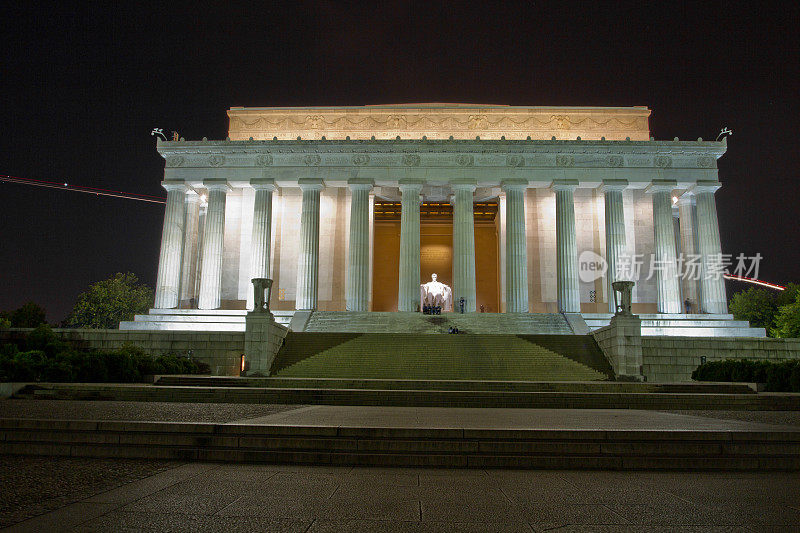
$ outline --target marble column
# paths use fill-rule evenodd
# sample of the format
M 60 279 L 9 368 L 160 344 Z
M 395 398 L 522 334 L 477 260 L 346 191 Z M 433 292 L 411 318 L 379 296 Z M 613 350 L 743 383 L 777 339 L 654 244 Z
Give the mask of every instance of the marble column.
M 351 311 L 363 312 L 368 311 L 369 295 L 369 249 L 370 226 L 369 222 L 370 208 L 370 192 L 374 183 L 370 180 L 356 179 L 348 181 L 351 192 L 351 200 L 347 274 L 346 283 L 346 310 Z
M 525 193 L 528 183 L 524 180 L 509 180 L 501 183 L 501 187 L 506 196 L 506 313 L 528 313 L 527 246 L 525 207 Z
M 672 180 L 654 180 L 646 190 L 652 197 L 654 225 L 654 254 L 656 273 L 657 295 L 657 308 L 659 313 L 682 313 L 681 295 L 677 270 L 675 233 L 673 224 L 672 207 L 672 191 L 676 186 L 676 182 Z
M 454 193 L 453 228 L 453 299 L 455 312 L 460 310 L 460 297 L 465 299 L 464 312 L 476 312 L 476 288 L 474 218 L 473 196 L 476 186 L 475 182 L 457 182 L 450 183 Z
M 420 305 L 420 194 L 422 187 L 422 181 L 402 181 L 399 185 L 402 194 L 401 205 L 401 234 L 400 241 L 398 311 L 419 311 Z
M 198 255 L 198 230 L 199 220 L 200 198 L 196 192 L 190 190 L 186 192 L 185 201 L 185 217 L 183 253 L 181 272 L 181 288 L 180 301 L 190 301 L 196 298 L 196 286 Z
M 697 238 L 697 224 L 695 195 L 690 191 L 686 191 L 678 200 L 681 252 L 683 256 L 683 263 L 682 278 L 683 297 L 691 302 L 693 313 L 700 313 L 700 287 L 699 279 L 702 269 L 699 257 Z
M 256 178 L 249 181 L 251 186 L 255 191 L 255 197 L 253 213 L 253 221 L 251 239 L 251 278 L 270 278 L 271 235 L 272 215 L 272 201 L 273 193 L 276 189 L 273 178 Z
M 556 237 L 557 259 L 557 299 L 559 312 L 567 313 L 580 313 L 579 275 L 575 223 L 574 192 L 578 184 L 577 180 L 555 180 L 551 187 L 556 196 Z
M 167 191 L 167 198 L 162 235 L 154 307 L 158 309 L 170 309 L 178 306 L 182 254 L 184 227 L 184 204 L 187 187 L 183 182 L 170 182 L 166 181 L 161 184 Z
M 230 188 L 225 180 L 208 180 L 203 182 L 208 192 L 208 202 L 206 214 L 202 251 L 202 260 L 200 290 L 198 305 L 198 309 L 218 309 L 221 304 L 221 285 L 224 239 L 224 233 L 226 198 Z
M 699 252 L 701 256 L 702 272 L 700 283 L 701 287 L 700 308 L 701 313 L 722 314 L 728 313 L 726 291 L 722 274 L 723 270 L 717 212 L 714 194 L 721 186 L 717 181 L 698 181 L 696 186 L 692 189 L 696 197 L 697 224 Z
M 621 266 L 621 258 L 625 252 L 626 244 L 625 221 L 623 203 L 623 191 L 628 185 L 627 180 L 603 180 L 600 190 L 604 193 L 605 213 L 606 260 L 607 266 L 606 281 L 606 294 L 610 313 L 616 313 L 612 283 L 617 280 L 617 271 Z
M 317 308 L 318 288 L 319 253 L 320 191 L 325 187 L 321 179 L 299 179 L 298 184 L 302 191 L 301 236 L 298 260 L 296 294 L 296 310 L 312 310 Z

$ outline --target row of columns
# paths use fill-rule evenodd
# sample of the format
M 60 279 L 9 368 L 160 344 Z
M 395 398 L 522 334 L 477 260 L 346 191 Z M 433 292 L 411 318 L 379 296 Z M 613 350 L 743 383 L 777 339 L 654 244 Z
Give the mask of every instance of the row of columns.
M 184 284 L 195 282 L 189 273 L 194 271 L 197 241 L 188 237 L 196 233 L 198 197 L 182 183 L 164 182 L 167 198 L 155 303 L 156 308 L 175 308 L 179 302 L 182 270 Z M 682 313 L 680 280 L 677 273 L 676 240 L 673 224 L 671 191 L 678 185 L 671 180 L 655 180 L 646 190 L 652 196 L 654 227 L 654 258 L 661 267 L 656 274 L 658 313 Z M 500 185 L 506 197 L 506 310 L 510 313 L 528 313 L 527 250 L 525 203 L 526 180 L 508 180 Z M 557 180 L 552 183 L 556 204 L 557 292 L 559 312 L 580 313 L 579 277 L 575 220 L 574 194 L 578 180 Z M 348 311 L 367 311 L 369 298 L 369 196 L 373 183 L 369 180 L 353 179 L 349 184 L 352 193 L 346 287 L 346 305 Z M 464 298 L 466 312 L 476 311 L 476 289 L 473 197 L 475 181 L 451 182 L 454 193 L 453 251 L 453 298 L 457 302 Z M 224 180 L 210 180 L 203 183 L 208 192 L 208 204 L 203 231 L 198 308 L 219 309 L 222 268 L 226 195 L 230 188 Z M 420 194 L 424 181 L 410 180 L 399 183 L 402 197 L 398 306 L 399 311 L 419 310 L 420 256 Z M 298 184 L 302 191 L 301 234 L 297 276 L 296 309 L 313 309 L 317 308 L 319 254 L 320 194 L 324 182 L 318 179 L 300 179 Z M 680 206 L 682 232 L 697 234 L 697 251 L 692 238 L 684 239 L 684 254 L 700 253 L 703 275 L 716 267 L 710 262 L 721 253 L 714 193 L 720 184 L 699 182 L 684 198 Z M 604 196 L 608 295 L 626 245 L 622 192 L 628 185 L 626 180 L 605 180 L 600 187 Z M 251 277 L 269 277 L 270 240 L 274 181 L 270 179 L 253 179 L 250 184 L 256 191 L 253 216 Z M 700 312 L 727 313 L 724 283 L 721 277 L 701 275 L 699 290 Z M 691 207 L 690 195 L 696 197 L 696 222 Z

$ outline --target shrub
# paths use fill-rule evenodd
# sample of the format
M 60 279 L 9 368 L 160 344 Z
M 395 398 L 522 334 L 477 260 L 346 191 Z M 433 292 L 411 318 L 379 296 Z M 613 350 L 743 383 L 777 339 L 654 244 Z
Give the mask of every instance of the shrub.
M 800 392 L 800 360 L 775 361 L 753 360 L 742 359 L 740 360 L 727 360 L 708 362 L 699 366 L 692 374 L 692 380 L 699 381 L 745 382 L 764 383 L 766 391 Z
M 775 318 L 775 326 L 770 333 L 775 337 L 790 338 L 796 338 L 800 337 L 800 292 L 798 292 L 795 298 L 795 300 L 779 307 L 778 312 Z
M 151 356 L 135 345 L 125 345 L 118 350 L 93 351 L 79 350 L 62 340 L 46 325 L 37 328 L 26 337 L 20 346 L 10 343 L 0 344 L 0 381 L 89 382 L 140 382 L 147 374 L 197 374 L 209 372 L 209 366 L 177 354 L 168 354 Z

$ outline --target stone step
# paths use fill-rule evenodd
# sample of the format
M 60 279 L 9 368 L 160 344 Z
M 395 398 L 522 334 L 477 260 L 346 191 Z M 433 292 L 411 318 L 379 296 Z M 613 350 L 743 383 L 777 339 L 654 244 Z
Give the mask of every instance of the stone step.
M 361 313 L 347 312 L 314 311 L 305 327 L 304 332 L 401 333 L 430 334 L 446 333 L 452 325 L 465 333 L 486 334 L 495 334 L 499 332 L 510 334 L 533 334 L 537 333 L 572 334 L 572 330 L 564 317 L 560 314 L 534 313 L 515 314 L 495 313 L 445 313 L 441 315 L 424 315 L 420 313 L 366 312 Z
M 556 382 L 463 380 L 399 380 L 323 378 L 294 378 L 272 377 L 266 378 L 242 377 L 184 376 L 166 375 L 158 376 L 155 382 L 155 386 L 243 387 L 317 389 L 419 390 L 484 391 L 544 392 L 620 392 L 644 394 L 657 392 L 664 393 L 725 394 L 755 394 L 755 390 L 750 384 L 740 383 L 649 383 L 604 381 L 570 382 L 561 381 Z
M 762 338 L 766 336 L 765 328 L 754 328 L 746 321 L 736 321 L 731 314 L 639 314 L 642 321 L 642 335 L 647 336 L 733 337 L 751 337 Z M 583 317 L 590 330 L 595 330 L 608 325 L 612 315 L 600 313 L 584 313 Z
M 404 406 L 530 408 L 619 409 L 671 410 L 690 409 L 755 410 L 800 410 L 800 395 L 795 394 L 672 392 L 641 393 L 591 390 L 587 392 L 563 390 L 546 391 L 451 390 L 385 389 L 283 387 L 159 386 L 139 384 L 81 384 L 56 383 L 28 385 L 14 396 L 20 398 L 84 400 L 178 402 L 201 403 L 249 403 Z
M 118 328 L 122 330 L 157 331 L 221 331 L 244 332 L 247 310 L 208 310 L 186 309 L 151 309 L 147 315 L 135 315 L 134 320 L 121 322 Z M 273 311 L 277 323 L 288 326 L 295 311 Z
M 593 368 L 590 361 L 577 352 L 586 348 L 586 341 L 595 342 L 589 337 L 552 335 L 545 338 L 567 352 L 575 347 L 576 357 L 567 357 L 536 343 L 537 336 L 522 338 L 512 335 L 446 335 L 424 336 L 405 334 L 369 334 L 357 335 L 343 342 L 344 337 L 329 336 L 331 347 L 314 352 L 306 344 L 314 341 L 314 334 L 288 335 L 285 349 L 279 353 L 271 375 L 290 377 L 385 378 L 402 379 L 452 379 L 577 381 L 606 380 L 612 374 L 609 365 Z
M 134 458 L 210 461 L 383 466 L 430 466 L 460 468 L 506 467 L 511 468 L 592 469 L 800 470 L 800 431 L 722 431 L 573 429 L 569 430 L 357 427 L 151 422 L 64 420 L 16 420 L 0 420 L 0 454 Z

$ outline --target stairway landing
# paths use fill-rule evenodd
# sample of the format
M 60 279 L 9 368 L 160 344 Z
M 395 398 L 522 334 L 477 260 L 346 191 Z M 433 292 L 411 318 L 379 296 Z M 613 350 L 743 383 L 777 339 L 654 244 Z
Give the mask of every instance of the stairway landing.
M 413 312 L 352 312 L 314 311 L 301 331 L 308 332 L 379 333 L 446 334 L 450 327 L 456 327 L 461 333 L 474 334 L 530 334 L 572 335 L 573 331 L 565 317 L 557 313 L 447 313 L 439 315 L 425 315 Z

